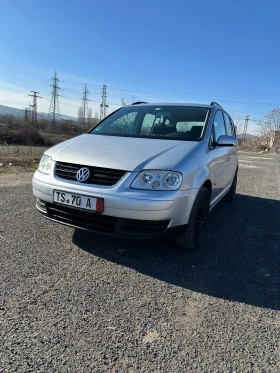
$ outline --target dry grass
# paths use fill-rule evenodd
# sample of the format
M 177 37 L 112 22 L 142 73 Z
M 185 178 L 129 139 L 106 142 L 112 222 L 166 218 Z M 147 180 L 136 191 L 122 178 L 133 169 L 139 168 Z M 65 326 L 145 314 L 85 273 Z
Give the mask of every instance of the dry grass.
M 4 154 L 0 155 L 0 176 L 6 174 L 16 174 L 20 172 L 27 172 L 34 171 L 37 169 L 41 156 L 42 155 L 24 154 Z
M 7 134 L 0 136 L 3 146 L 0 142 L 0 175 L 9 174 L 15 174 L 21 172 L 28 172 L 36 170 L 43 152 L 49 147 L 72 137 L 74 137 L 67 133 L 61 134 L 55 134 L 46 132 L 42 132 L 38 135 L 43 139 L 41 146 L 33 146 L 32 143 L 28 143 L 28 131 L 24 132 L 25 137 L 18 131 L 9 130 L 8 135 Z M 24 137 L 25 141 L 21 141 Z M 21 144 L 27 144 L 24 146 Z M 17 144 L 19 145 L 12 145 Z
M 16 130 L 6 129 L 0 132 L 0 145 L 19 146 L 47 146 L 49 147 L 68 139 L 69 139 L 77 135 L 77 133 L 67 131 L 60 133 L 53 133 L 45 131 L 37 131 L 30 129 L 24 129 Z

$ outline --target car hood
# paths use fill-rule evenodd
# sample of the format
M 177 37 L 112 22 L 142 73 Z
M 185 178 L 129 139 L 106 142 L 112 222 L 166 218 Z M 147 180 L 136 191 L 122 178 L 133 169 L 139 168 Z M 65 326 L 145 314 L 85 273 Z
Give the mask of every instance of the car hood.
M 51 148 L 45 153 L 53 158 L 54 161 L 73 163 L 83 165 L 125 170 L 128 171 L 138 171 L 144 169 L 172 169 L 175 164 L 185 155 L 191 151 L 198 143 L 196 142 L 171 140 L 151 139 L 110 136 L 109 136 L 85 134 L 66 141 Z

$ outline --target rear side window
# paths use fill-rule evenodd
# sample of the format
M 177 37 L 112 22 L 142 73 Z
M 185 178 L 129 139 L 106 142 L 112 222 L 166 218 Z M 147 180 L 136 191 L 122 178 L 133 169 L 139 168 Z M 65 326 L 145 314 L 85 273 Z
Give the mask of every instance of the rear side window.
M 155 121 L 156 116 L 148 113 L 148 114 L 145 115 L 143 121 L 140 131 L 140 135 L 149 135 L 151 132 L 151 130 Z
M 228 114 L 224 112 L 224 117 L 226 129 L 227 135 L 234 136 L 235 136 L 235 131 L 233 123 L 231 119 L 228 115 Z
M 236 128 L 232 119 L 230 117 L 231 123 L 233 136 L 237 137 L 236 136 Z
M 220 136 L 222 135 L 226 135 L 226 131 L 222 111 L 218 110 L 215 115 L 214 124 L 215 141 L 217 141 Z

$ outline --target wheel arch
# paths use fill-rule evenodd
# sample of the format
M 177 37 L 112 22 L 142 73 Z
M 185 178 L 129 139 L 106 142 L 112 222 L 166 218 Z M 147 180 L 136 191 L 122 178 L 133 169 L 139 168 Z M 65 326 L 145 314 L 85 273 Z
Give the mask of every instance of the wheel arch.
M 210 179 L 209 179 L 205 180 L 205 181 L 201 187 L 204 187 L 208 190 L 210 198 L 211 198 L 212 192 L 212 181 L 211 183 Z

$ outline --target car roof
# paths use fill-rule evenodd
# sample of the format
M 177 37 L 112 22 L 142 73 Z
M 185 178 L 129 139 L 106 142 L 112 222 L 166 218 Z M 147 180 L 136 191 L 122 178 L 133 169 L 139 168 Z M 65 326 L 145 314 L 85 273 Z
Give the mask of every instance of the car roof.
M 213 105 L 202 104 L 194 103 L 138 103 L 140 104 L 136 103 L 135 104 L 127 105 L 128 106 L 178 106 L 195 107 L 200 107 L 209 108 L 209 109 L 213 107 Z M 217 106 L 219 106 L 218 104 Z

